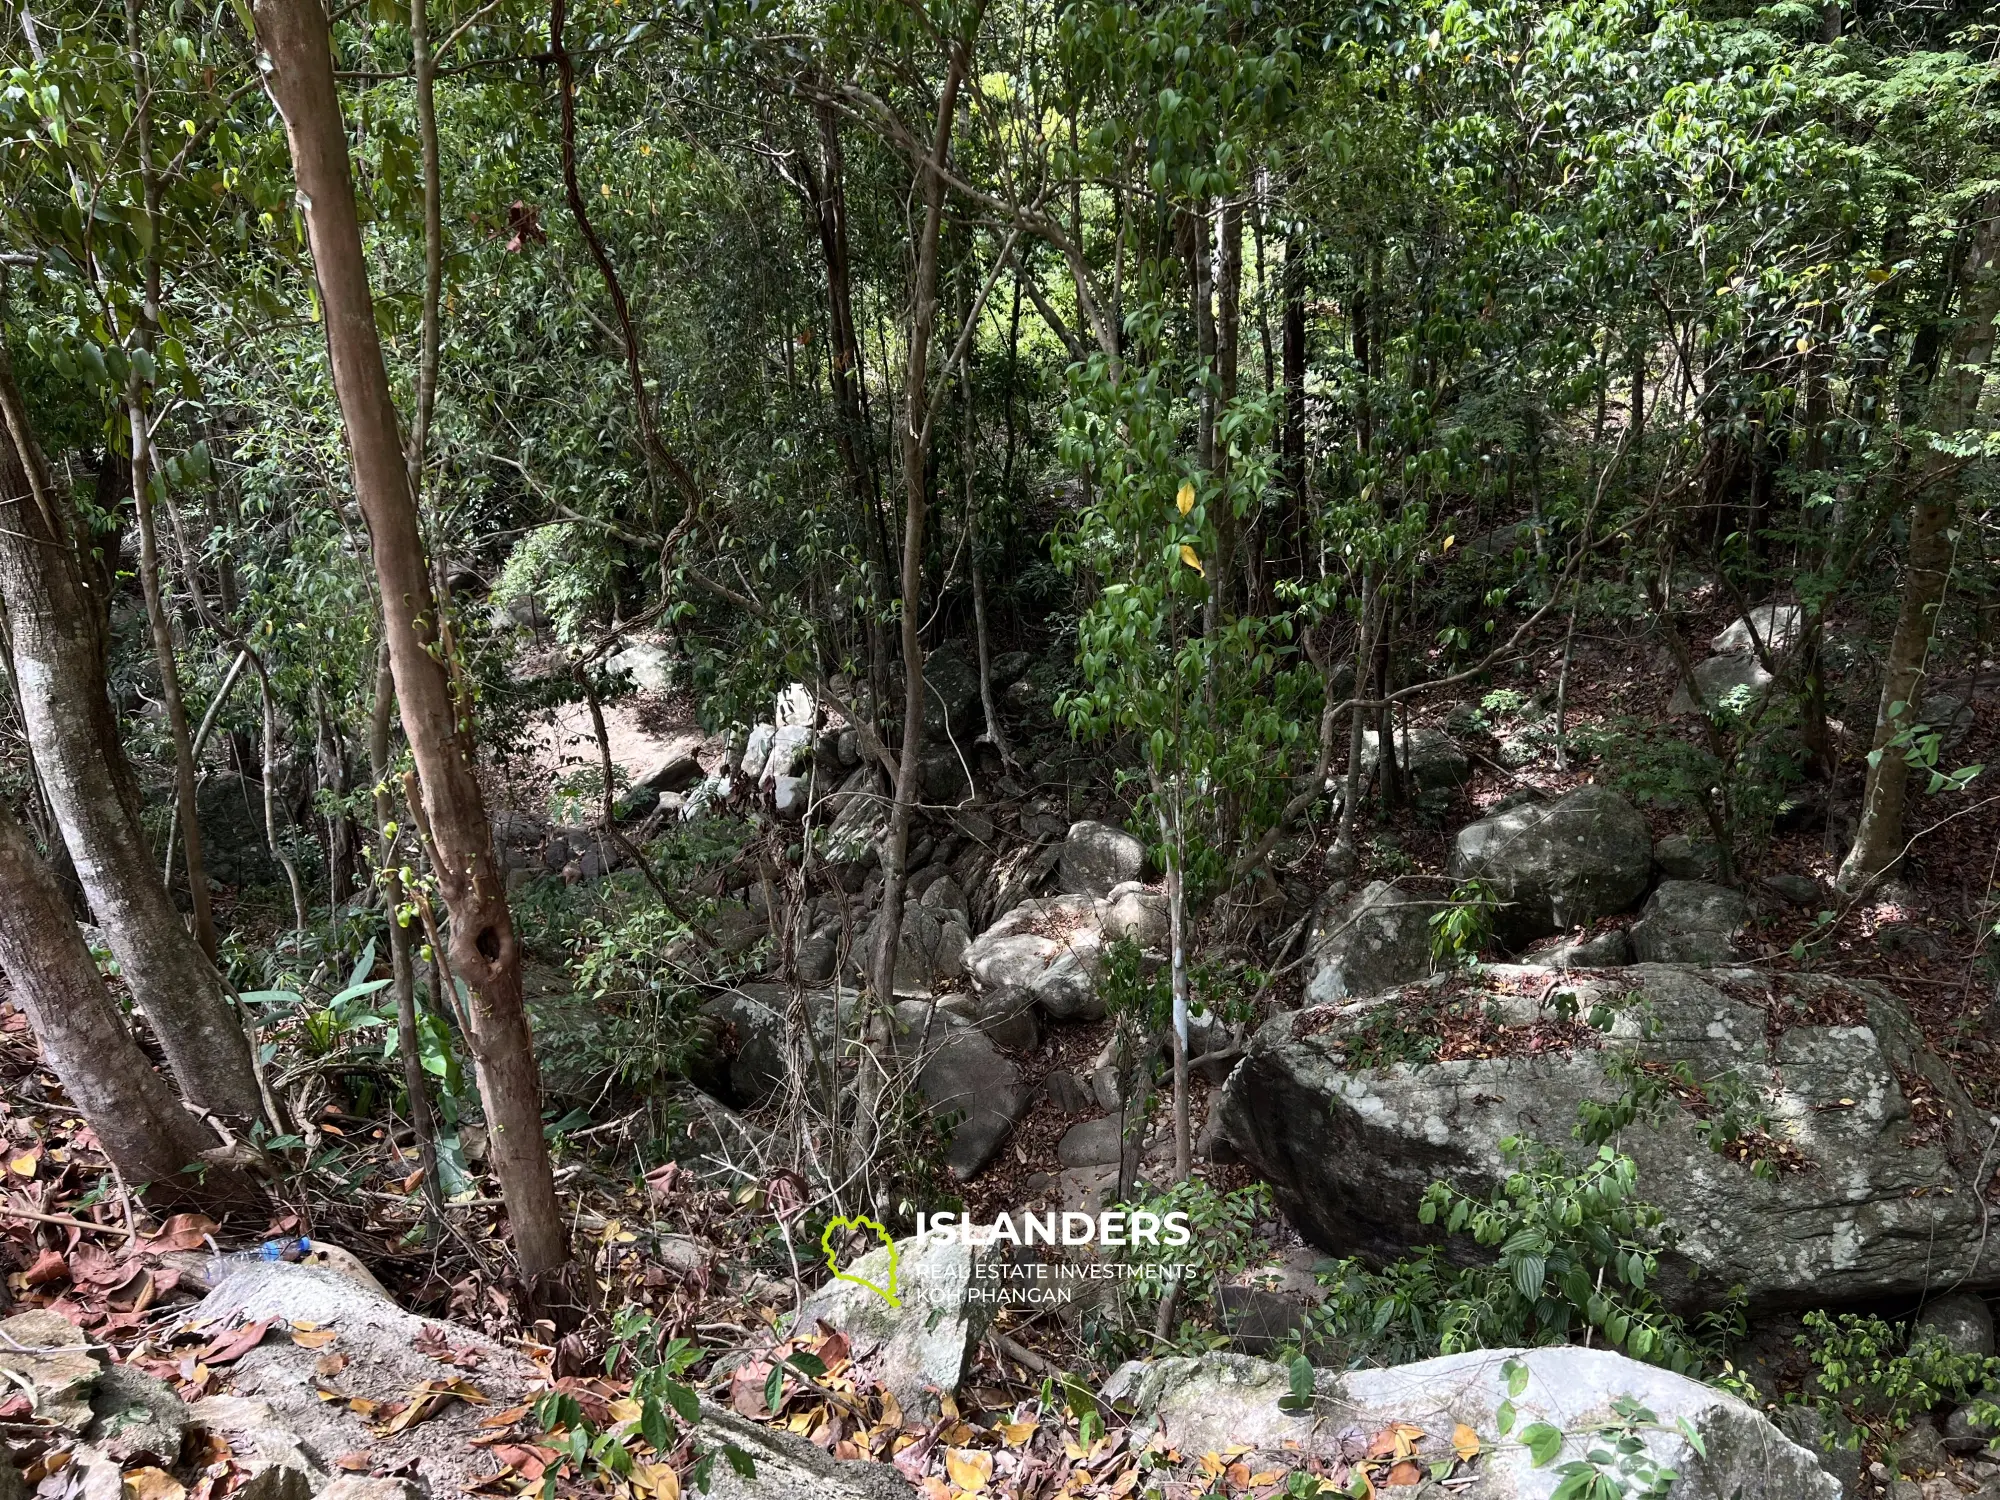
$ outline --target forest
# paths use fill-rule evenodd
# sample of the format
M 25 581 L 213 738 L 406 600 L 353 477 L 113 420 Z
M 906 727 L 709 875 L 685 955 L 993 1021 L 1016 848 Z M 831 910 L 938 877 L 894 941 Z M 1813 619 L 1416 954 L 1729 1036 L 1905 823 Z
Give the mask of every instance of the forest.
M 1364 1500 L 1381 1492 L 1514 1500 L 1995 1500 L 2000 1494 L 2000 826 L 2000 397 L 1984 385 L 2000 318 L 2000 17 L 1942 0 L 0 0 L 0 1500 L 406 1500 L 457 1495 L 747 1500 Z

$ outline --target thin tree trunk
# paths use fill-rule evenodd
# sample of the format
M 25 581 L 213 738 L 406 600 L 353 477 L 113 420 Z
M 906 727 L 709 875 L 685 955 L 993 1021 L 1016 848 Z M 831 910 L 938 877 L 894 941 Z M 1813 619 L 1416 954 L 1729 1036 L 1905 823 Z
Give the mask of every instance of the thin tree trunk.
M 398 1043 L 409 1117 L 417 1149 L 427 1213 L 434 1230 L 443 1224 L 443 1197 L 438 1175 L 435 1127 L 424 1068 L 417 1010 L 411 936 L 402 915 L 405 894 L 395 853 L 396 838 L 390 831 L 395 815 L 390 791 L 391 725 L 395 707 L 395 692 L 390 653 L 385 642 L 379 649 L 369 746 L 378 847 L 378 875 L 387 909 L 393 995 L 396 1003 Z
M 68 512 L 57 499 L 4 350 L 0 344 L 0 405 L 7 431 L 0 439 L 0 600 L 8 608 L 12 670 L 38 773 L 92 909 L 118 961 L 134 1000 L 151 1023 L 186 1098 L 237 1126 L 261 1117 L 263 1102 L 248 1039 L 219 977 L 176 911 L 147 852 L 136 789 L 104 678 L 99 606 L 84 581 L 72 546 Z
M 181 841 L 188 881 L 192 932 L 211 963 L 219 952 L 207 885 L 197 810 L 196 768 L 174 649 L 173 635 L 161 584 L 161 563 L 150 489 L 153 468 L 146 384 L 135 361 L 126 383 L 125 400 L 130 449 L 130 481 L 140 539 L 142 586 L 170 738 L 174 747 Z M 141 309 L 128 332 L 135 350 L 150 354 L 159 316 L 159 190 L 150 151 L 150 81 L 140 24 L 142 11 L 139 0 L 125 0 L 126 39 L 136 101 L 134 132 L 146 225 Z
M 542 1129 L 540 1079 L 524 1004 L 519 951 L 476 770 L 467 696 L 456 679 L 452 642 L 441 624 L 374 319 L 325 16 L 314 0 L 258 0 L 253 13 L 268 66 L 264 79 L 286 127 L 325 315 L 329 353 L 353 468 L 355 492 L 370 535 L 398 704 L 421 783 L 419 826 L 427 830 L 436 878 L 451 919 L 450 966 L 473 990 L 468 1035 L 491 1135 L 490 1156 L 505 1199 L 529 1306 L 546 1305 L 570 1257 Z
M 871 976 L 876 1001 L 885 1008 L 893 1003 L 895 970 L 903 912 L 909 835 L 920 785 L 925 709 L 924 661 L 920 639 L 931 423 L 928 415 L 929 359 L 937 312 L 938 250 L 946 192 L 942 176 L 948 154 L 958 93 L 968 62 L 969 42 L 954 46 L 938 105 L 932 146 L 918 185 L 924 213 L 916 254 L 900 443 L 905 492 L 904 534 L 901 573 L 901 642 L 904 661 L 904 724 L 893 803 L 881 859 L 883 887 Z
M 1217 215 L 1220 242 L 1215 293 L 1215 366 L 1218 416 L 1235 402 L 1239 389 L 1243 263 L 1243 209 L 1240 199 L 1232 198 L 1220 205 Z M 1236 576 L 1239 523 L 1227 484 L 1230 456 L 1227 440 L 1218 431 L 1210 434 L 1212 468 L 1219 482 L 1216 521 L 1216 557 L 1209 573 L 1217 624 L 1225 622 L 1237 613 Z
M 1907 747 L 1897 741 L 1918 720 L 1935 615 L 1943 599 L 1953 557 L 1952 523 L 1958 507 L 1962 461 L 1938 451 L 1920 436 L 1907 470 L 1907 488 L 1912 497 L 1909 549 L 1901 604 L 1888 655 L 1856 837 L 1839 871 L 1839 885 L 1851 891 L 1886 871 L 1901 857 L 1908 776 Z M 1994 343 L 1994 321 L 2000 308 L 2000 200 L 1991 196 L 1979 208 L 1983 219 L 1960 266 L 1961 310 L 1948 355 L 1933 380 L 1922 426 L 1930 433 L 1946 438 L 1973 425 Z
M 1284 300 L 1281 341 L 1284 390 L 1284 406 L 1281 433 L 1282 469 L 1289 500 L 1284 538 L 1287 555 L 1294 560 L 1290 576 L 1299 580 L 1305 576 L 1304 536 L 1307 513 L 1306 490 L 1306 436 L 1305 387 L 1308 357 L 1306 303 L 1305 241 L 1303 231 L 1295 229 L 1287 236 L 1282 280 Z
M 209 1198 L 241 1195 L 243 1183 L 232 1174 L 191 1175 L 183 1171 L 220 1145 L 215 1135 L 182 1107 L 130 1035 L 69 912 L 60 888 L 4 800 L 0 798 L 0 961 L 40 1043 L 44 1062 L 55 1071 L 72 1103 L 83 1113 L 110 1160 L 129 1185 L 152 1184 L 167 1198 Z

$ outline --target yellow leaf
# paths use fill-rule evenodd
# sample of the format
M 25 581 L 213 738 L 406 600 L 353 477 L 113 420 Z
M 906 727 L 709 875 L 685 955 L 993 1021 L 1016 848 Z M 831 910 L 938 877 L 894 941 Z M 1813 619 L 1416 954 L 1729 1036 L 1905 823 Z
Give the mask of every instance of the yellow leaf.
M 1455 543 L 1455 535 L 1449 535 L 1445 538 L 1441 548 L 1441 553 L 1448 553 Z
M 607 183 L 601 185 L 601 195 L 606 198 L 611 197 L 612 191 Z
M 1180 546 L 1179 555 L 1183 563 L 1205 576 L 1205 570 L 1198 555 L 1192 546 L 1184 543 Z
M 677 1473 L 667 1464 L 637 1463 L 631 1477 L 635 1487 L 649 1492 L 660 1500 L 679 1500 L 680 1487 Z
M 8 1161 L 9 1169 L 17 1175 L 26 1178 L 33 1178 L 37 1171 L 39 1152 L 29 1151 L 16 1156 Z
M 962 1491 L 975 1492 L 983 1490 L 992 1479 L 993 1459 L 991 1453 L 949 1448 L 946 1453 L 946 1468 L 952 1484 Z
M 641 1403 L 628 1397 L 614 1400 L 608 1403 L 608 1413 L 614 1423 L 637 1421 L 642 1413 Z
M 1176 499 L 1176 503 L 1179 513 L 1184 516 L 1190 513 L 1195 500 L 1195 489 L 1191 482 L 1184 481 L 1180 486 Z
M 164 1471 L 156 1467 L 147 1466 L 127 1471 L 123 1476 L 123 1493 L 127 1500 L 182 1500 L 186 1493 L 185 1487 Z
M 337 1331 L 330 1328 L 294 1328 L 291 1337 L 295 1345 L 309 1349 L 321 1348 L 333 1342 L 337 1336 Z
M 1038 1423 L 1034 1421 L 1022 1421 L 1002 1425 L 1000 1430 L 1007 1446 L 1016 1447 L 1026 1444 L 1038 1429 Z
M 1809 352 L 1812 346 L 1809 336 L 1801 336 L 1796 340 L 1795 347 L 1798 353 L 1803 353 Z
M 1202 1470 L 1205 1474 L 1212 1478 L 1225 1472 L 1227 1465 L 1218 1453 L 1211 1451 L 1200 1458 L 1199 1463 Z
M 1251 1488 L 1261 1488 L 1280 1483 L 1285 1477 L 1283 1472 L 1278 1470 L 1270 1470 L 1257 1472 L 1250 1477 L 1249 1483 Z
M 1481 1443 L 1477 1434 L 1467 1425 L 1460 1423 L 1455 1426 L 1452 1435 L 1452 1445 L 1460 1460 L 1469 1462 L 1481 1452 Z

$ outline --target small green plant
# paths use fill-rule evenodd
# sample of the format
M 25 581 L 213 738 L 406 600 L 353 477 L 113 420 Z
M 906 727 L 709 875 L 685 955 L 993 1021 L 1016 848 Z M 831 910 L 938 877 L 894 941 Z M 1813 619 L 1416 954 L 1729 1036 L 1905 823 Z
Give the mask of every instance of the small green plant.
M 1933 1334 L 1911 1337 L 1907 1326 L 1860 1313 L 1832 1315 L 1816 1310 L 1803 1315 L 1804 1332 L 1795 1339 L 1814 1368 L 1806 1399 L 1827 1418 L 1844 1418 L 1853 1425 L 1848 1442 L 1859 1446 L 1864 1428 L 1878 1440 L 1888 1440 L 1905 1430 L 1913 1419 L 1942 1404 L 1970 1402 L 1975 1423 L 2000 1427 L 2000 1406 L 1986 1398 L 1972 1399 L 2000 1377 L 2000 1358 L 1954 1350 Z
M 1536 1468 L 1548 1468 L 1559 1456 L 1566 1440 L 1573 1436 L 1585 1439 L 1584 1455 L 1565 1463 L 1556 1471 L 1561 1477 L 1549 1500 L 1666 1500 L 1680 1475 L 1654 1458 L 1645 1440 L 1646 1431 L 1672 1431 L 1685 1440 L 1698 1457 L 1706 1458 L 1705 1441 L 1686 1417 L 1676 1417 L 1670 1428 L 1655 1413 L 1627 1395 L 1614 1399 L 1612 1419 L 1568 1433 L 1546 1422 L 1531 1423 L 1518 1434 Z M 1518 1361 L 1509 1360 L 1501 1367 L 1510 1391 L 1495 1415 L 1501 1437 L 1512 1434 L 1516 1400 L 1525 1392 L 1531 1372 Z
M 1446 904 L 1429 918 L 1432 958 L 1440 969 L 1462 968 L 1472 964 L 1493 935 L 1496 915 L 1501 905 L 1498 895 L 1486 881 L 1474 879 L 1459 884 Z
M 1331 1290 L 1319 1313 L 1325 1335 L 1376 1356 L 1400 1361 L 1471 1349 L 1602 1340 L 1640 1359 L 1682 1372 L 1694 1371 L 1712 1356 L 1717 1323 L 1696 1328 L 1664 1310 L 1653 1288 L 1670 1231 L 1658 1209 L 1638 1198 L 1636 1166 L 1606 1145 L 1580 1170 L 1551 1148 L 1511 1137 L 1501 1144 L 1511 1170 L 1497 1190 L 1480 1200 L 1442 1182 L 1431 1185 L 1418 1211 L 1421 1221 L 1470 1238 L 1496 1256 L 1490 1264 L 1454 1266 L 1435 1245 L 1377 1271 L 1350 1261 L 1335 1263 L 1320 1278 Z
M 1734 1069 L 1701 1079 L 1686 1059 L 1652 1065 L 1628 1053 L 1619 1053 L 1606 1060 L 1605 1075 L 1623 1088 L 1619 1096 L 1608 1102 L 1586 1099 L 1579 1106 L 1574 1136 L 1588 1146 L 1610 1142 L 1637 1119 L 1656 1118 L 1671 1103 L 1678 1103 L 1693 1115 L 1696 1136 L 1713 1152 L 1746 1162 L 1752 1175 L 1767 1180 L 1776 1179 L 1779 1158 L 1789 1150 L 1770 1139 L 1769 1130 L 1774 1122 L 1758 1089 Z M 1790 1151 L 1794 1163 L 1803 1160 Z
M 1442 1047 L 1441 1039 L 1427 1023 L 1434 1023 L 1436 1018 L 1430 1011 L 1419 1012 L 1415 1023 L 1392 998 L 1370 1009 L 1352 1029 L 1347 1040 L 1347 1064 L 1350 1069 L 1378 1068 L 1404 1064 L 1419 1065 L 1435 1061 Z
M 1095 1327 L 1085 1326 L 1103 1352 L 1120 1358 L 1151 1344 L 1150 1334 L 1162 1298 L 1178 1278 L 1176 1325 L 1171 1338 L 1177 1348 L 1198 1351 L 1221 1341 L 1214 1325 L 1220 1312 L 1216 1290 L 1222 1277 L 1241 1270 L 1263 1252 L 1254 1227 L 1273 1213 L 1269 1190 L 1261 1183 L 1222 1193 L 1202 1178 L 1191 1178 L 1157 1193 L 1141 1194 L 1120 1207 L 1157 1214 L 1185 1213 L 1191 1238 L 1186 1246 L 1147 1245 L 1108 1249 L 1105 1253 L 1134 1268 L 1132 1279 L 1120 1283 L 1125 1293 Z

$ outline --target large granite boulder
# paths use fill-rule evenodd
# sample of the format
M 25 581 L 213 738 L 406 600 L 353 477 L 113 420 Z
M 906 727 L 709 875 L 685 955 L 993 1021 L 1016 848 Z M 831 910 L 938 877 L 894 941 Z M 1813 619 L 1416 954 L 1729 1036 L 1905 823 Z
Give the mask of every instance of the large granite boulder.
M 1019 1068 L 983 1029 L 946 1009 L 917 1001 L 904 1001 L 895 1006 L 900 1049 L 914 1073 L 916 1086 L 935 1117 L 950 1123 L 946 1162 L 959 1180 L 971 1178 L 992 1158 L 1033 1099 L 1033 1092 L 1023 1081 Z
M 1572 1136 L 1585 1100 L 1609 1104 L 1628 1096 L 1634 1070 L 1661 1083 L 1644 1117 L 1617 1140 L 1637 1165 L 1639 1195 L 1663 1208 L 1677 1238 L 1663 1260 L 1661 1292 L 1681 1308 L 1706 1306 L 1740 1283 L 1754 1309 L 1921 1296 L 1928 1287 L 2000 1285 L 2000 1237 L 1983 1235 L 1974 1106 L 1891 993 L 1867 982 L 1656 964 L 1590 974 L 1495 964 L 1474 977 L 1448 976 L 1391 996 L 1282 1014 L 1263 1026 L 1226 1084 L 1221 1127 L 1307 1237 L 1332 1252 L 1389 1261 L 1436 1237 L 1417 1217 L 1425 1186 L 1440 1179 L 1482 1196 L 1505 1179 L 1501 1141 L 1524 1136 L 1581 1158 L 1590 1148 Z M 1710 1148 L 1706 1118 L 1728 1113 L 1746 1126 L 1722 1152 Z M 1684 1064 L 1695 1088 L 1681 1086 L 1672 1071 Z
M 1648 898 L 1629 936 L 1638 962 L 1655 963 L 1728 964 L 1738 956 L 1733 945 L 1736 933 L 1750 921 L 1749 901 L 1737 890 L 1701 881 L 1664 880 Z
M 1387 882 L 1375 881 L 1350 900 L 1316 909 L 1309 942 L 1304 998 L 1309 1005 L 1383 993 L 1428 976 L 1432 969 L 1430 918 L 1435 904 L 1416 900 Z
M 1419 793 L 1450 793 L 1472 780 L 1472 762 L 1464 749 L 1446 731 L 1437 728 L 1399 726 L 1393 739 L 1397 766 L 1406 786 Z M 1376 731 L 1364 731 L 1360 773 L 1364 785 L 1373 781 L 1380 767 L 1380 739 Z
M 934 1421 L 941 1409 L 940 1396 L 954 1395 L 990 1322 L 994 1303 L 971 1297 L 977 1266 L 992 1253 L 942 1235 L 898 1240 L 893 1263 L 887 1247 L 873 1249 L 842 1268 L 856 1280 L 834 1279 L 812 1294 L 798 1312 L 792 1327 L 809 1333 L 820 1321 L 848 1335 L 856 1367 L 888 1389 L 911 1420 Z M 895 1306 L 877 1290 L 894 1288 Z
M 1652 843 L 1646 822 L 1631 804 L 1608 788 L 1584 786 L 1552 804 L 1524 804 L 1466 826 L 1457 835 L 1447 869 L 1456 880 L 1484 880 L 1505 904 L 1496 920 L 1502 938 L 1516 945 L 1629 909 L 1645 892 L 1651 875 Z
M 1114 886 L 1140 878 L 1145 860 L 1145 848 L 1138 839 L 1123 830 L 1101 822 L 1079 821 L 1071 826 L 1063 845 L 1060 863 L 1060 878 L 1064 891 L 1098 898 L 1109 894 Z
M 1243 1453 L 1248 1469 L 1313 1467 L 1360 1494 L 1353 1468 L 1379 1433 L 1401 1423 L 1414 1434 L 1415 1464 L 1389 1487 L 1390 1465 L 1378 1462 L 1370 1482 L 1394 1491 L 1418 1483 L 1434 1461 L 1458 1468 L 1446 1493 L 1474 1500 L 1547 1500 L 1565 1480 L 1564 1466 L 1594 1448 L 1611 1449 L 1622 1434 L 1606 1437 L 1624 1398 L 1651 1413 L 1654 1421 L 1631 1429 L 1656 1465 L 1677 1471 L 1673 1500 L 1840 1500 L 1841 1488 L 1808 1450 L 1791 1441 L 1754 1407 L 1713 1387 L 1602 1349 L 1552 1348 L 1474 1351 L 1388 1368 L 1317 1372 L 1311 1407 L 1291 1411 L 1281 1404 L 1292 1392 L 1287 1367 L 1242 1355 L 1221 1353 L 1128 1363 L 1113 1374 L 1102 1397 L 1135 1410 L 1133 1445 L 1157 1431 L 1182 1454 Z M 1545 1424 L 1563 1434 L 1560 1452 L 1539 1467 L 1519 1436 L 1533 1424 Z M 1455 1465 L 1454 1441 L 1463 1427 L 1479 1439 L 1476 1459 Z M 1500 1440 L 1495 1415 L 1511 1399 L 1515 1414 L 1508 1441 Z M 1528 1379 L 1518 1395 L 1511 1393 L 1508 1362 L 1525 1367 Z M 1689 1442 L 1682 1423 L 1701 1440 Z
M 842 1036 L 854 1034 L 857 994 L 852 988 L 804 990 L 797 999 L 798 1011 L 793 1010 L 794 998 L 788 986 L 776 983 L 746 983 L 721 992 L 703 1003 L 700 1013 L 715 1035 L 715 1046 L 696 1080 L 710 1091 L 741 1108 L 761 1104 L 789 1076 L 803 1076 L 813 1057 L 836 1057 Z
M 1096 986 L 1106 940 L 1094 901 L 1084 895 L 1067 895 L 1024 902 L 1004 916 L 971 944 L 964 954 L 964 965 L 977 991 L 1029 996 L 1052 1020 L 1097 1020 L 1105 1013 Z
M 1775 679 L 1752 650 L 1711 657 L 1695 665 L 1693 671 L 1694 687 L 1701 697 L 1699 705 L 1685 681 L 1678 686 L 1669 702 L 1668 713 L 1678 715 L 1704 711 L 1712 714 L 1726 709 L 1741 710 L 1753 706 L 1770 688 Z
M 1752 609 L 1746 617 L 1738 618 L 1709 641 L 1710 650 L 1719 655 L 1754 651 L 1760 641 L 1766 652 L 1775 657 L 1788 652 L 1797 641 L 1802 631 L 1803 619 L 1801 608 L 1794 604 L 1769 603 Z

